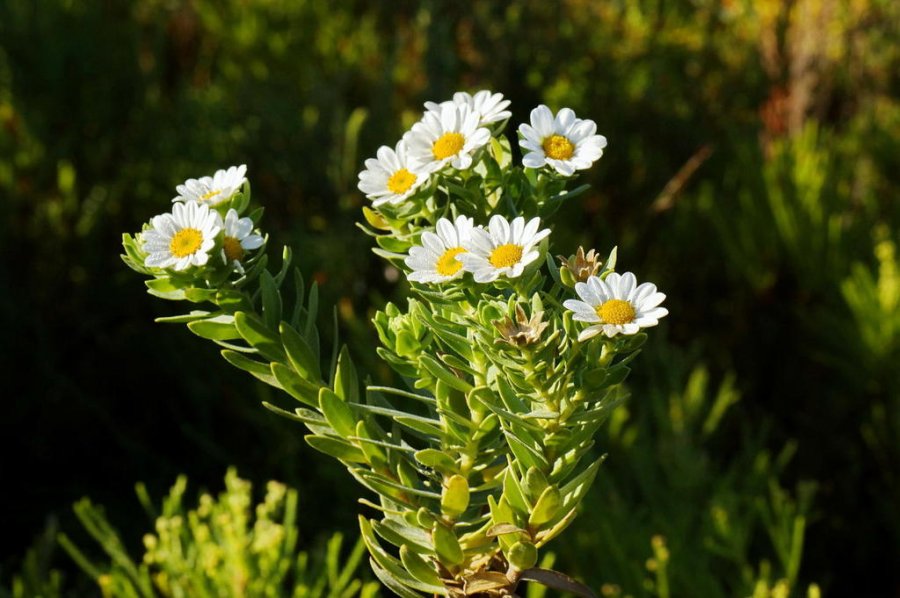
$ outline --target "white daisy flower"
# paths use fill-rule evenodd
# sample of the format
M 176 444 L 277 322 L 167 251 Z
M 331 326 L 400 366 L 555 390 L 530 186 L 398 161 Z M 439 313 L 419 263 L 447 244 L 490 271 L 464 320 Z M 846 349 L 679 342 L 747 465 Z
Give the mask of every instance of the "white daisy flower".
M 407 275 L 408 279 L 415 282 L 430 283 L 441 283 L 461 277 L 464 273 L 463 265 L 458 258 L 468 250 L 464 247 L 470 242 L 474 219 L 459 215 L 454 223 L 444 217 L 438 220 L 435 232 L 425 231 L 421 237 L 422 246 L 413 246 L 404 262 L 412 271 Z
M 454 93 L 453 99 L 441 103 L 429 102 L 424 103 L 426 110 L 439 113 L 444 105 L 466 106 L 479 116 L 479 125 L 482 126 L 506 120 L 511 116 L 511 112 L 505 109 L 510 105 L 510 100 L 505 100 L 502 93 L 493 93 L 487 90 L 482 90 L 473 95 L 463 91 Z
M 232 264 L 235 270 L 242 274 L 245 272 L 242 263 L 247 251 L 258 249 L 265 241 L 261 235 L 253 233 L 254 222 L 248 217 L 240 218 L 237 210 L 229 209 L 224 220 L 224 230 L 221 254 L 225 264 Z
M 373 200 L 373 207 L 377 207 L 385 203 L 395 205 L 400 203 L 409 196 L 419 187 L 428 180 L 429 172 L 427 168 L 417 168 L 410 164 L 407 144 L 402 140 L 397 143 L 396 150 L 384 145 L 377 150 L 377 158 L 370 158 L 365 161 L 366 170 L 359 173 L 358 187 L 368 198 Z
M 517 217 L 510 223 L 502 216 L 496 215 L 491 218 L 487 229 L 477 228 L 472 230 L 470 243 L 467 247 L 468 251 L 459 257 L 465 270 L 473 273 L 475 281 L 481 283 L 492 282 L 502 275 L 508 278 L 520 277 L 526 267 L 540 257 L 540 253 L 536 246 L 551 233 L 549 229 L 538 230 L 541 220 L 537 217 L 533 218 L 526 224 L 523 217 Z
M 426 112 L 422 119 L 407 132 L 404 139 L 409 148 L 409 158 L 412 164 L 430 171 L 438 169 L 449 163 L 456 169 L 466 169 L 471 165 L 473 153 L 487 143 L 491 136 L 489 130 L 479 126 L 479 115 L 465 106 L 457 106 L 453 104 L 441 105 L 439 112 Z
M 192 266 L 201 266 L 207 263 L 210 250 L 214 247 L 216 237 L 222 229 L 222 222 L 219 214 L 207 206 L 192 202 L 178 203 L 173 206 L 172 212 L 156 216 L 151 221 L 151 229 L 142 232 L 142 249 L 148 253 L 144 263 L 146 267 L 169 268 L 182 271 Z
M 571 176 L 575 171 L 589 168 L 593 162 L 600 158 L 607 143 L 606 137 L 596 134 L 596 123 L 592 120 L 576 118 L 575 114 L 570 108 L 562 108 L 555 117 L 547 106 L 541 105 L 531 111 L 530 120 L 531 124 L 521 124 L 519 128 L 520 138 L 520 146 L 528 151 L 523 158 L 523 165 L 529 168 L 539 168 L 546 165 L 551 167 L 563 176 Z
M 199 179 L 189 179 L 176 187 L 178 195 L 172 202 L 184 202 L 195 201 L 202 204 L 204 203 L 213 206 L 228 200 L 239 190 L 246 181 L 246 165 L 231 166 L 226 170 L 218 170 L 212 177 L 206 176 Z
M 657 325 L 659 319 L 667 315 L 669 310 L 659 306 L 665 298 L 665 294 L 658 292 L 656 286 L 650 282 L 637 285 L 635 275 L 628 272 L 623 274 L 611 273 L 603 280 L 595 276 L 590 276 L 586 283 L 577 283 L 574 288 L 580 300 L 572 299 L 566 300 L 563 305 L 574 313 L 574 320 L 593 324 L 579 334 L 578 341 L 584 341 L 602 332 L 611 338 L 619 334 L 631 335 L 637 333 L 639 329 Z

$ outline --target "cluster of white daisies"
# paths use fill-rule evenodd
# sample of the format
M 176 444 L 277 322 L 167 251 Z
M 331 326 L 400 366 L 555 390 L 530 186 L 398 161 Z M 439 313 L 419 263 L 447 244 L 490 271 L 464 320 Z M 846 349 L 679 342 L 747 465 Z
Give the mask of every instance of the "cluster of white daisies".
M 536 217 L 526 222 L 521 216 L 509 221 L 502 216 L 494 215 L 487 227 L 475 226 L 471 217 L 459 216 L 455 222 L 442 218 L 438 220 L 436 230 L 423 232 L 420 245 L 411 248 L 404 262 L 410 269 L 409 280 L 420 283 L 439 284 L 460 278 L 468 271 L 477 283 L 491 283 L 500 277 L 513 278 L 520 276 L 528 266 L 540 258 L 539 243 L 551 233 L 549 229 L 540 229 L 540 219 Z M 594 275 L 574 286 L 580 300 L 568 299 L 563 305 L 574 313 L 573 320 L 592 324 L 579 334 L 580 342 L 602 333 L 610 338 L 619 334 L 633 334 L 644 328 L 658 324 L 658 320 L 668 314 L 667 308 L 659 307 L 665 298 L 651 282 L 638 285 L 633 273 L 620 274 L 612 272 L 602 279 Z
M 450 101 L 425 104 L 426 111 L 422 119 L 411 128 L 393 148 L 382 146 L 374 159 L 365 160 L 365 170 L 360 173 L 358 187 L 377 207 L 386 204 L 399 205 L 437 173 L 445 169 L 465 170 L 471 166 L 474 154 L 491 140 L 491 126 L 501 127 L 511 115 L 503 95 L 483 90 L 473 95 L 458 91 Z M 549 229 L 540 229 L 540 218 L 510 220 L 495 214 L 486 227 L 475 226 L 472 218 L 460 216 L 453 222 L 444 218 L 439 219 L 434 230 L 421 233 L 420 245 L 413 246 L 404 261 L 409 270 L 407 278 L 416 283 L 439 284 L 460 278 L 469 272 L 476 283 L 490 283 L 501 277 L 516 278 L 541 257 L 539 243 L 550 234 Z M 660 305 L 666 297 L 651 283 L 638 284 L 633 273 L 610 273 L 603 279 L 593 276 L 577 284 L 575 290 L 579 298 L 565 301 L 563 305 L 574 313 L 573 319 L 591 324 L 578 335 L 582 341 L 602 333 L 607 336 L 636 333 L 639 329 L 655 325 L 669 312 Z M 524 168 L 549 168 L 566 177 L 589 167 L 600 158 L 607 143 L 603 136 L 596 134 L 596 123 L 587 119 L 579 119 L 571 109 L 564 108 L 554 115 L 547 106 L 541 105 L 531 111 L 530 124 L 521 124 L 518 129 Z
M 473 95 L 458 91 L 451 100 L 440 103 L 426 102 L 424 117 L 404 134 L 394 148 L 382 145 L 375 157 L 365 161 L 365 170 L 359 173 L 358 187 L 372 202 L 374 207 L 386 204 L 399 205 L 430 179 L 432 175 L 447 167 L 463 171 L 471 166 L 474 154 L 488 143 L 492 137 L 491 126 L 501 127 L 512 114 L 506 109 L 510 103 L 501 94 L 483 90 Z M 524 151 L 523 165 L 528 168 L 550 167 L 561 175 L 570 176 L 577 170 L 587 169 L 601 156 L 607 143 L 606 138 L 596 133 L 596 124 L 590 120 L 577 118 L 571 109 L 563 108 L 555 116 L 547 106 L 541 105 L 531 111 L 530 124 L 519 125 L 519 142 Z
M 174 204 L 171 212 L 155 216 L 150 221 L 150 225 L 141 235 L 142 250 L 147 254 L 144 261 L 146 267 L 170 269 L 181 272 L 192 266 L 205 266 L 217 248 L 223 265 L 230 266 L 239 273 L 243 273 L 243 263 L 248 252 L 258 249 L 265 243 L 263 237 L 254 232 L 254 222 L 248 217 L 241 218 L 235 209 L 229 208 L 224 215 L 215 207 L 227 203 L 242 187 L 246 181 L 246 165 L 241 165 L 218 171 L 211 177 L 207 176 L 199 179 L 191 179 L 176 187 L 177 196 L 172 200 Z

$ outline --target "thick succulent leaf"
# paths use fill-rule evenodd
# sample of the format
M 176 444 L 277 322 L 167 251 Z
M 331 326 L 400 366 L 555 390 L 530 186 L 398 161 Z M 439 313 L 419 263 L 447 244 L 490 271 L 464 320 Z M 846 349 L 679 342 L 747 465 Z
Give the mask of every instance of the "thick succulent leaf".
M 441 504 L 442 513 L 453 520 L 463 514 L 468 507 L 469 503 L 470 495 L 468 482 L 466 478 L 460 475 L 454 475 L 447 479 L 442 491 Z
M 442 596 L 447 596 L 448 592 L 436 570 L 431 564 L 407 546 L 404 545 L 400 547 L 400 556 L 402 564 L 411 575 L 431 588 L 429 591 Z
M 529 517 L 529 527 L 536 528 L 552 520 L 559 511 L 562 504 L 562 498 L 559 489 L 554 486 L 548 486 L 537 500 L 533 509 Z
M 366 463 L 368 462 L 363 452 L 357 447 L 343 440 L 330 436 L 312 435 L 308 435 L 303 438 L 311 447 L 323 453 L 345 462 L 358 463 Z
M 358 419 L 346 402 L 345 402 L 336 394 L 326 387 L 322 387 L 319 391 L 319 407 L 326 419 L 339 435 L 345 438 L 345 439 L 356 435 L 356 426 Z
M 438 522 L 432 530 L 432 538 L 435 550 L 439 559 L 445 566 L 452 567 L 461 564 L 464 559 L 464 554 L 458 540 L 452 531 Z
M 379 565 L 375 558 L 370 558 L 370 564 L 373 571 L 378 578 L 388 589 L 401 598 L 423 598 L 423 596 L 406 586 L 396 577 L 386 569 Z
M 371 524 L 365 517 L 359 516 L 359 522 L 362 537 L 374 561 L 383 571 L 387 572 L 395 585 L 404 586 L 407 593 L 415 598 L 421 598 L 409 589 L 410 588 L 426 592 L 436 592 L 430 584 L 426 584 L 413 577 L 405 568 L 401 562 L 390 554 L 381 546 L 376 537 Z M 396 591 L 395 587 L 389 586 L 392 590 Z M 385 580 L 379 575 L 379 579 Z

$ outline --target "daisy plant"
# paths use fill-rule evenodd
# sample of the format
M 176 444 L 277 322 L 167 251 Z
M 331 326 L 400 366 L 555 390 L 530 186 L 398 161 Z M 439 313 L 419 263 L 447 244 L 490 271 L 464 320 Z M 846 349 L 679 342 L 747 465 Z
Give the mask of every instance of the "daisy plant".
M 397 372 L 397 386 L 362 385 L 346 348 L 334 351 L 329 364 L 321 354 L 316 326 L 317 292 L 314 284 L 306 294 L 301 274 L 293 273 L 293 306 L 281 293 L 289 274 L 290 250 L 284 249 L 282 267 L 274 274 L 266 270 L 265 237 L 256 228 L 261 210 L 250 208 L 249 182 L 233 188 L 227 171 L 194 188 L 192 199 L 180 190 L 180 212 L 153 218 L 138 235 L 124 235 L 125 263 L 148 277 L 147 286 L 153 295 L 213 306 L 163 321 L 186 323 L 191 331 L 220 345 L 224 359 L 295 398 L 301 405 L 293 409 L 265 406 L 306 426 L 310 446 L 339 460 L 365 489 L 359 523 L 375 574 L 398 596 L 511 596 L 524 579 L 588 597 L 594 592 L 567 575 L 539 567 L 541 549 L 571 524 L 604 458 L 594 452 L 594 435 L 625 396 L 622 384 L 649 328 L 667 313 L 656 286 L 616 272 L 616 253 L 571 248 L 558 265 L 551 255 L 553 213 L 588 189 L 573 185 L 576 173 L 599 159 L 606 144 L 593 123 L 564 108 L 554 116 L 547 107 L 538 107 L 516 135 L 525 159 L 515 164 L 512 140 L 504 134 L 511 113 L 502 94 L 482 91 L 428 104 L 422 118 L 395 145 L 381 147 L 359 175 L 359 189 L 369 199 L 360 228 L 375 240 L 374 252 L 405 274 L 411 291 L 404 305 L 387 304 L 374 318 L 380 356 Z M 175 236 L 195 229 L 201 240 L 180 245 Z M 201 198 L 222 186 L 213 204 Z

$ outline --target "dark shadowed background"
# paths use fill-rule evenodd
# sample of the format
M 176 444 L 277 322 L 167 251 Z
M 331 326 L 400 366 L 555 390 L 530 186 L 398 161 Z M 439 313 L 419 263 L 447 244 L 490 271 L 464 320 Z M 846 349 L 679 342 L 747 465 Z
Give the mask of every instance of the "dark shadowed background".
M 0 1 L 0 468 L 0 585 L 18 569 L 23 553 L 50 521 L 77 538 L 70 504 L 86 494 L 103 505 L 135 550 L 147 525 L 131 489 L 139 479 L 158 497 L 182 471 L 199 487 L 218 488 L 228 464 L 253 481 L 279 479 L 301 490 L 301 533 L 309 539 L 335 527 L 354 532 L 357 488 L 337 464 L 305 446 L 301 428 L 260 408 L 260 400 L 283 400 L 221 360 L 214 349 L 179 326 L 153 324 L 153 318 L 180 310 L 145 293 L 141 279 L 119 260 L 121 235 L 168 208 L 176 183 L 246 162 L 255 199 L 265 205 L 270 245 L 290 244 L 304 272 L 321 286 L 324 332 L 336 308 L 343 340 L 367 374 L 384 381 L 391 375 L 373 354 L 376 340 L 368 322 L 375 310 L 403 294 L 354 224 L 367 200 L 356 189 L 356 172 L 381 144 L 391 145 L 421 114 L 423 101 L 448 99 L 457 90 L 493 89 L 512 99 L 511 132 L 539 102 L 593 119 L 610 142 L 603 159 L 583 177 L 593 189 L 563 208 L 555 229 L 560 251 L 618 246 L 620 265 L 667 292 L 670 313 L 636 363 L 627 410 L 597 441 L 609 456 L 579 526 L 557 541 L 558 566 L 612 592 L 615 584 L 636 595 L 657 595 L 645 582 L 652 535 L 664 535 L 673 556 L 669 568 L 673 595 L 731 595 L 736 580 L 760 573 L 763 561 L 783 562 L 785 536 L 776 531 L 786 513 L 802 513 L 807 528 L 799 580 L 819 583 L 827 596 L 900 596 L 900 258 L 897 253 L 900 212 L 900 4 L 884 0 L 560 1 L 460 2 L 213 0 L 76 1 Z M 65 553 L 52 560 L 73 588 L 88 588 Z

